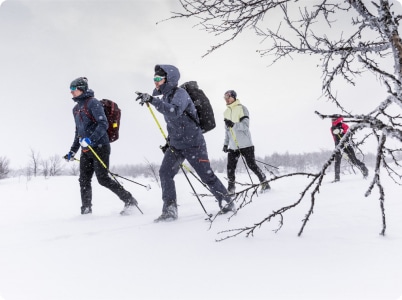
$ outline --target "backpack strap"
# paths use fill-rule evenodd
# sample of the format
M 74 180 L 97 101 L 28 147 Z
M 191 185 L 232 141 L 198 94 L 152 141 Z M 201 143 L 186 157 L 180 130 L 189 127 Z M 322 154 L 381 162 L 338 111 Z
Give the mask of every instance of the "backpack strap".
M 93 100 L 93 97 L 89 97 L 91 98 L 86 99 L 84 104 L 83 107 L 82 111 L 95 123 L 97 123 L 95 118 L 93 116 L 88 110 L 88 103 L 92 98 Z M 77 111 L 79 112 L 82 110 Z

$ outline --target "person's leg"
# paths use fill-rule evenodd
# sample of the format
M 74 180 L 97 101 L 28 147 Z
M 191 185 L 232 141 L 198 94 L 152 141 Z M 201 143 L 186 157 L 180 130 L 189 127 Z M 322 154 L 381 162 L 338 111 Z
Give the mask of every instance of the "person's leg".
M 254 146 L 253 146 L 241 149 L 242 154 L 245 159 L 247 166 L 255 173 L 259 180 L 261 184 L 261 188 L 260 191 L 263 192 L 270 189 L 270 186 L 268 182 L 265 182 L 266 178 L 266 176 L 256 163 L 255 156 L 255 151 Z
M 349 146 L 345 148 L 345 152 L 348 156 L 350 160 L 354 165 L 358 167 L 358 168 L 362 173 L 364 178 L 368 176 L 368 170 L 364 163 L 357 158 L 353 149 L 351 146 Z
M 174 178 L 180 169 L 180 165 L 184 162 L 184 158 L 181 154 L 181 151 L 171 148 L 166 151 L 163 158 L 159 172 L 159 176 L 161 181 L 162 193 L 162 197 L 163 203 L 162 212 L 161 216 L 156 219 L 155 222 L 166 221 L 172 221 L 178 218 L 177 206 L 177 199 Z
M 92 159 L 88 152 L 81 152 L 80 161 L 80 172 L 79 179 L 81 198 L 82 203 L 81 210 L 81 214 L 85 214 L 92 213 L 92 190 L 91 183 L 92 177 L 94 173 L 94 168 Z
M 231 198 L 228 193 L 227 189 L 225 187 L 219 179 L 214 173 L 210 165 L 207 150 L 205 144 L 204 146 L 189 148 L 182 151 L 183 155 L 194 169 L 200 178 L 209 188 L 209 189 L 218 201 L 220 207 L 222 207 L 222 200 L 223 200 L 230 204 L 230 210 L 233 211 L 235 210 L 234 204 L 231 202 Z
M 110 177 L 108 171 L 94 154 L 91 151 L 91 154 L 94 166 L 94 170 L 99 184 L 107 188 L 117 195 L 119 199 L 126 203 L 133 199 L 131 193 L 124 189 L 122 185 L 117 182 Z M 109 163 L 110 149 L 110 145 L 99 147 L 94 149 L 95 152 L 101 160 L 106 166 L 108 169 Z
M 238 151 L 230 151 L 228 152 L 227 161 L 227 169 L 228 185 L 228 189 L 227 189 L 230 194 L 234 194 L 235 192 L 235 173 L 239 157 L 240 157 L 240 152 Z
M 339 181 L 340 179 L 340 168 L 342 156 L 342 154 L 341 152 L 337 152 L 335 156 L 335 163 L 334 165 L 335 177 L 334 181 Z

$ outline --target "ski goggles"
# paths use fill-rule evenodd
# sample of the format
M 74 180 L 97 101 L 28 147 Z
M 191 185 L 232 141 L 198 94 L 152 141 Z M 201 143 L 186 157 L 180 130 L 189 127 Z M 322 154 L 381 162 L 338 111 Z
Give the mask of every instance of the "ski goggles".
M 154 80 L 153 78 L 154 82 L 159 82 L 163 80 L 164 79 L 166 78 L 162 76 L 154 76 Z
M 69 90 L 73 91 L 77 90 L 77 87 L 75 86 L 73 86 L 69 88 L 71 89 Z

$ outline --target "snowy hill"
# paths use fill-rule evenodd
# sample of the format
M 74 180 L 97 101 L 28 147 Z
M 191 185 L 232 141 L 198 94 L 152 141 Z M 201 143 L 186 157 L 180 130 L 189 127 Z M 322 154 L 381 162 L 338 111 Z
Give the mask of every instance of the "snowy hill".
M 385 237 L 379 235 L 382 223 L 378 195 L 363 197 L 369 183 L 356 175 L 343 176 L 340 183 L 325 182 L 316 204 L 315 210 L 302 236 L 297 236 L 303 218 L 309 207 L 308 198 L 298 207 L 285 214 L 283 227 L 277 234 L 272 231 L 278 227 L 278 220 L 265 224 L 251 237 L 240 236 L 220 242 L 214 241 L 225 236 L 221 231 L 251 225 L 261 220 L 273 210 L 296 201 L 305 182 L 305 178 L 293 178 L 271 183 L 272 190 L 253 199 L 253 203 L 239 212 L 237 216 L 228 221 L 227 216 L 219 216 L 211 226 L 197 200 L 193 195 L 183 175 L 179 174 L 176 179 L 179 198 L 179 218 L 176 222 L 159 224 L 152 223 L 161 211 L 161 191 L 157 184 L 149 179 L 135 178 L 138 182 L 152 185 L 151 191 L 127 181 L 123 183 L 138 200 L 144 215 L 137 211 L 131 216 L 119 216 L 123 203 L 112 193 L 97 184 L 94 178 L 93 215 L 79 215 L 80 200 L 78 177 L 34 178 L 28 181 L 25 177 L 0 180 L 0 299 L 11 300 L 72 300 L 181 299 L 185 300 L 200 299 L 263 299 L 286 300 L 317 299 L 356 300 L 363 299 L 396 300 L 402 293 L 402 203 L 400 195 L 401 188 L 386 181 L 386 199 L 387 233 Z M 210 197 L 202 197 L 202 201 L 208 213 L 216 213 L 219 205 Z M 194 183 L 200 194 L 206 190 Z M 240 180 L 247 181 L 247 175 L 239 175 Z M 225 174 L 217 174 L 223 180 Z

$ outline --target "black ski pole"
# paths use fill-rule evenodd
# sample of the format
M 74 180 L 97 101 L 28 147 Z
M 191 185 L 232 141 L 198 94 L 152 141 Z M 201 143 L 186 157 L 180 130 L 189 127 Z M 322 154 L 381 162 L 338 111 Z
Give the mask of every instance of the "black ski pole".
M 110 175 L 115 176 L 126 180 L 141 186 L 145 187 L 147 190 L 147 191 L 151 189 L 151 186 L 149 184 L 147 185 L 142 184 L 133 180 L 127 178 L 115 173 L 112 173 L 112 172 L 108 170 L 109 174 L 112 174 Z M 78 161 L 79 163 L 79 159 L 74 158 L 74 160 Z
M 260 161 L 256 159 L 256 161 L 263 164 L 271 167 L 276 169 L 280 169 L 277 167 L 264 162 Z
M 147 190 L 147 191 L 151 189 L 151 188 L 150 184 L 146 185 L 140 183 L 133 180 L 127 178 L 115 173 L 110 172 L 110 174 L 115 176 L 126 180 L 141 186 L 145 187 Z

